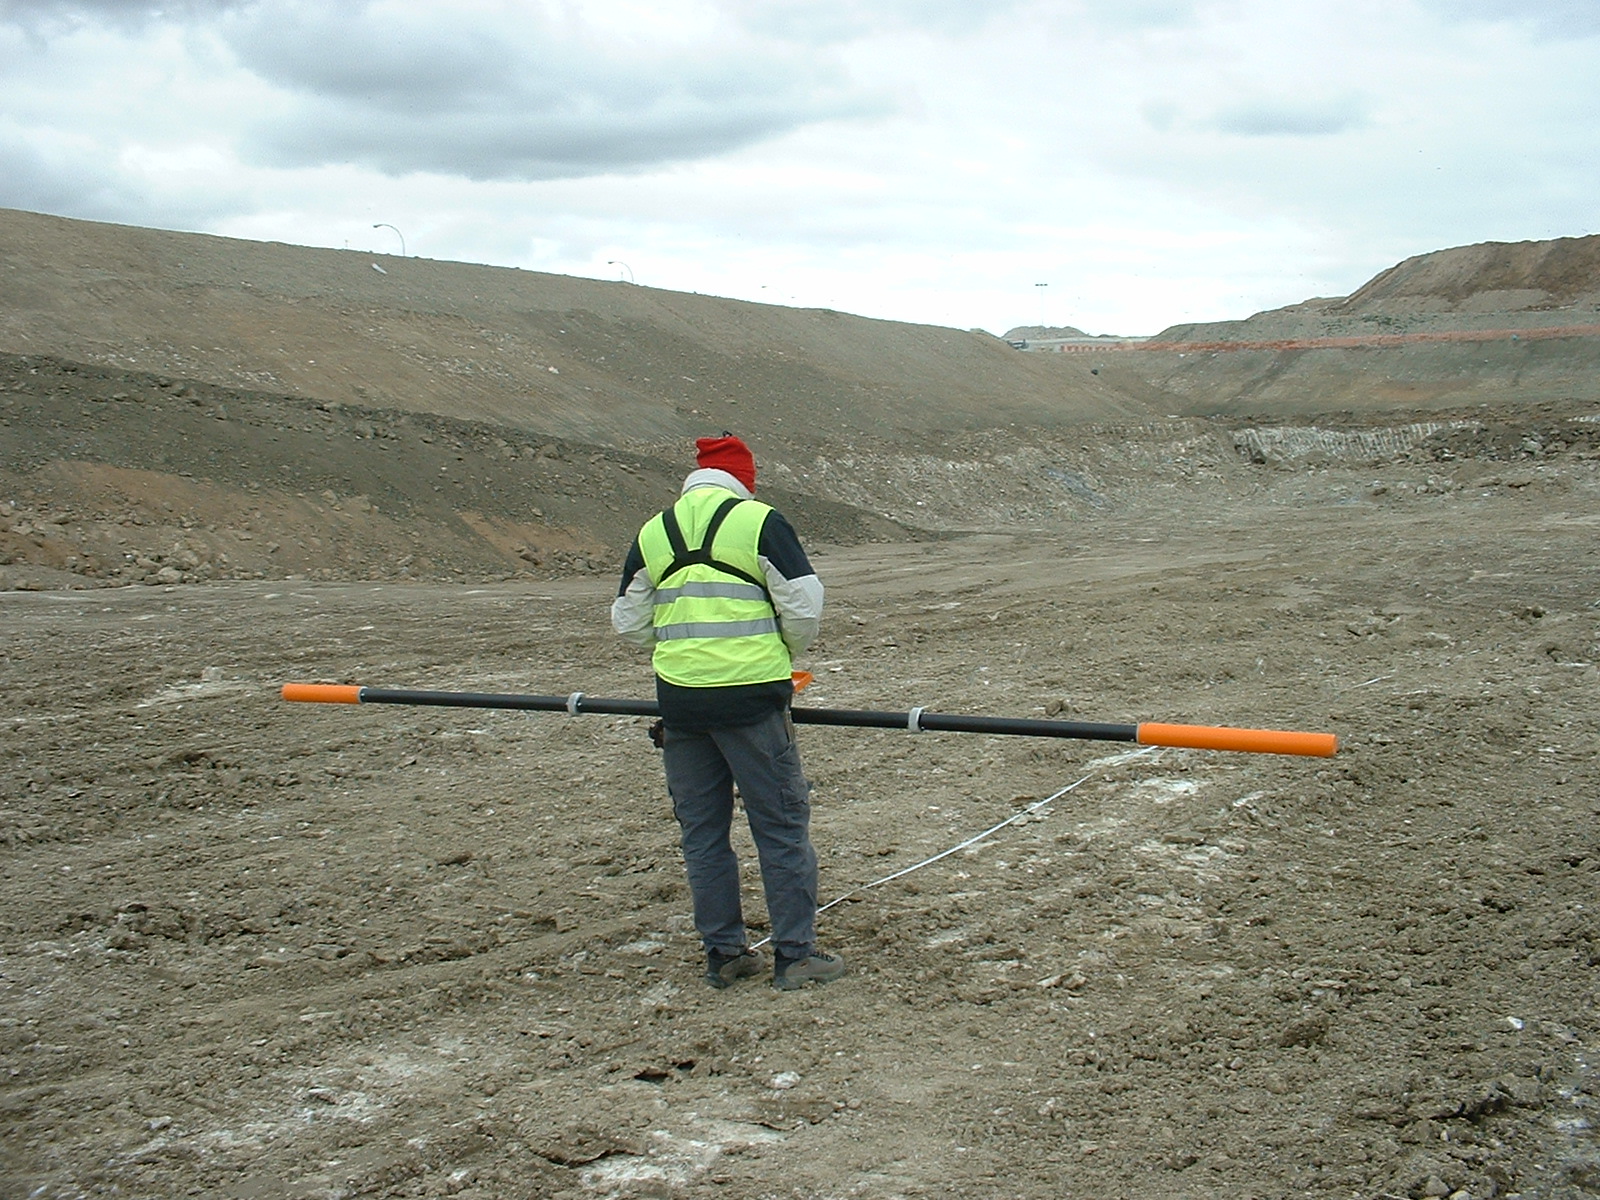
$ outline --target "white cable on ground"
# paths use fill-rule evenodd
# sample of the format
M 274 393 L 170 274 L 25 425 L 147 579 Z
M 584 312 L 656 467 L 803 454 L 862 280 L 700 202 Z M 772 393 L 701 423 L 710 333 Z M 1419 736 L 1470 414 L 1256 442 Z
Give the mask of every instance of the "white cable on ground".
M 1038 801 L 1003 821 L 942 852 L 876 880 L 859 886 L 818 907 L 818 915 L 855 896 L 907 875 L 979 843 L 995 833 L 1031 814 L 1076 789 L 1094 776 L 1098 772 L 1091 772 L 1047 797 Z M 1155 752 L 1162 747 L 1151 746 L 1117 757 L 1110 762 L 1101 765 L 1117 765 Z M 770 941 L 770 936 L 753 944 L 750 949 L 759 949 Z

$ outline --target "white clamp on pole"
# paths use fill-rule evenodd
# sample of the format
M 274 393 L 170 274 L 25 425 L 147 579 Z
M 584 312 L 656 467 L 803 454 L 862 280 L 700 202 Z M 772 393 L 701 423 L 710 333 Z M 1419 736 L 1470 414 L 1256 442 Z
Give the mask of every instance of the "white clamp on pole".
M 916 733 L 923 732 L 920 721 L 925 709 L 922 705 L 909 710 L 906 729 L 911 732 Z
M 570 716 L 576 717 L 581 714 L 579 707 L 584 696 L 584 692 L 573 692 L 567 697 L 566 710 Z

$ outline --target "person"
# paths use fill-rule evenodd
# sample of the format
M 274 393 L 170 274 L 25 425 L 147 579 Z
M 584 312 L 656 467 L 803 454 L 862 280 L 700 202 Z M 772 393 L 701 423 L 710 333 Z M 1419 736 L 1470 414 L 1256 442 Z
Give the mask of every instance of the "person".
M 707 956 L 705 980 L 720 989 L 765 970 L 765 957 L 749 948 L 742 910 L 738 859 L 730 841 L 736 783 L 757 851 L 774 949 L 772 985 L 783 991 L 835 980 L 846 972 L 843 958 L 816 949 L 817 857 L 809 835 L 810 789 L 802 768 L 789 709 L 793 694 L 792 658 L 816 640 L 825 592 L 790 524 L 776 509 L 755 499 L 755 458 L 742 438 L 725 433 L 696 440 L 696 468 L 685 478 L 678 501 L 643 525 L 627 555 L 611 616 L 614 629 L 628 643 L 651 650 L 661 719 L 659 737 L 666 780 L 680 832 L 696 927 Z

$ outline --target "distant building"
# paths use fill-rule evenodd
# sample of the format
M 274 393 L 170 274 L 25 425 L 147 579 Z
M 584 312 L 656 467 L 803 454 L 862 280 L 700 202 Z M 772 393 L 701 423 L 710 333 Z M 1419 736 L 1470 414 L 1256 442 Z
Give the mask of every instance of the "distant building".
M 1004 338 L 1014 349 L 1031 352 L 1076 353 L 1132 348 L 1149 341 L 1149 337 L 1124 337 L 1112 335 L 1038 336 L 1016 337 L 1014 331 Z

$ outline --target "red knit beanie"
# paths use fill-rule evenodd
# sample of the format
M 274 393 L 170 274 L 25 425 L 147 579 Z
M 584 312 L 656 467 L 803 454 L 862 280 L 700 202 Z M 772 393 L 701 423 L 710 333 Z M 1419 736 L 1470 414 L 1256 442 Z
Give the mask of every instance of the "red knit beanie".
M 756 470 L 753 456 L 747 445 L 738 437 L 729 433 L 725 433 L 719 437 L 698 438 L 696 444 L 698 454 L 697 463 L 700 468 L 722 470 L 735 477 L 751 492 L 755 492 Z

